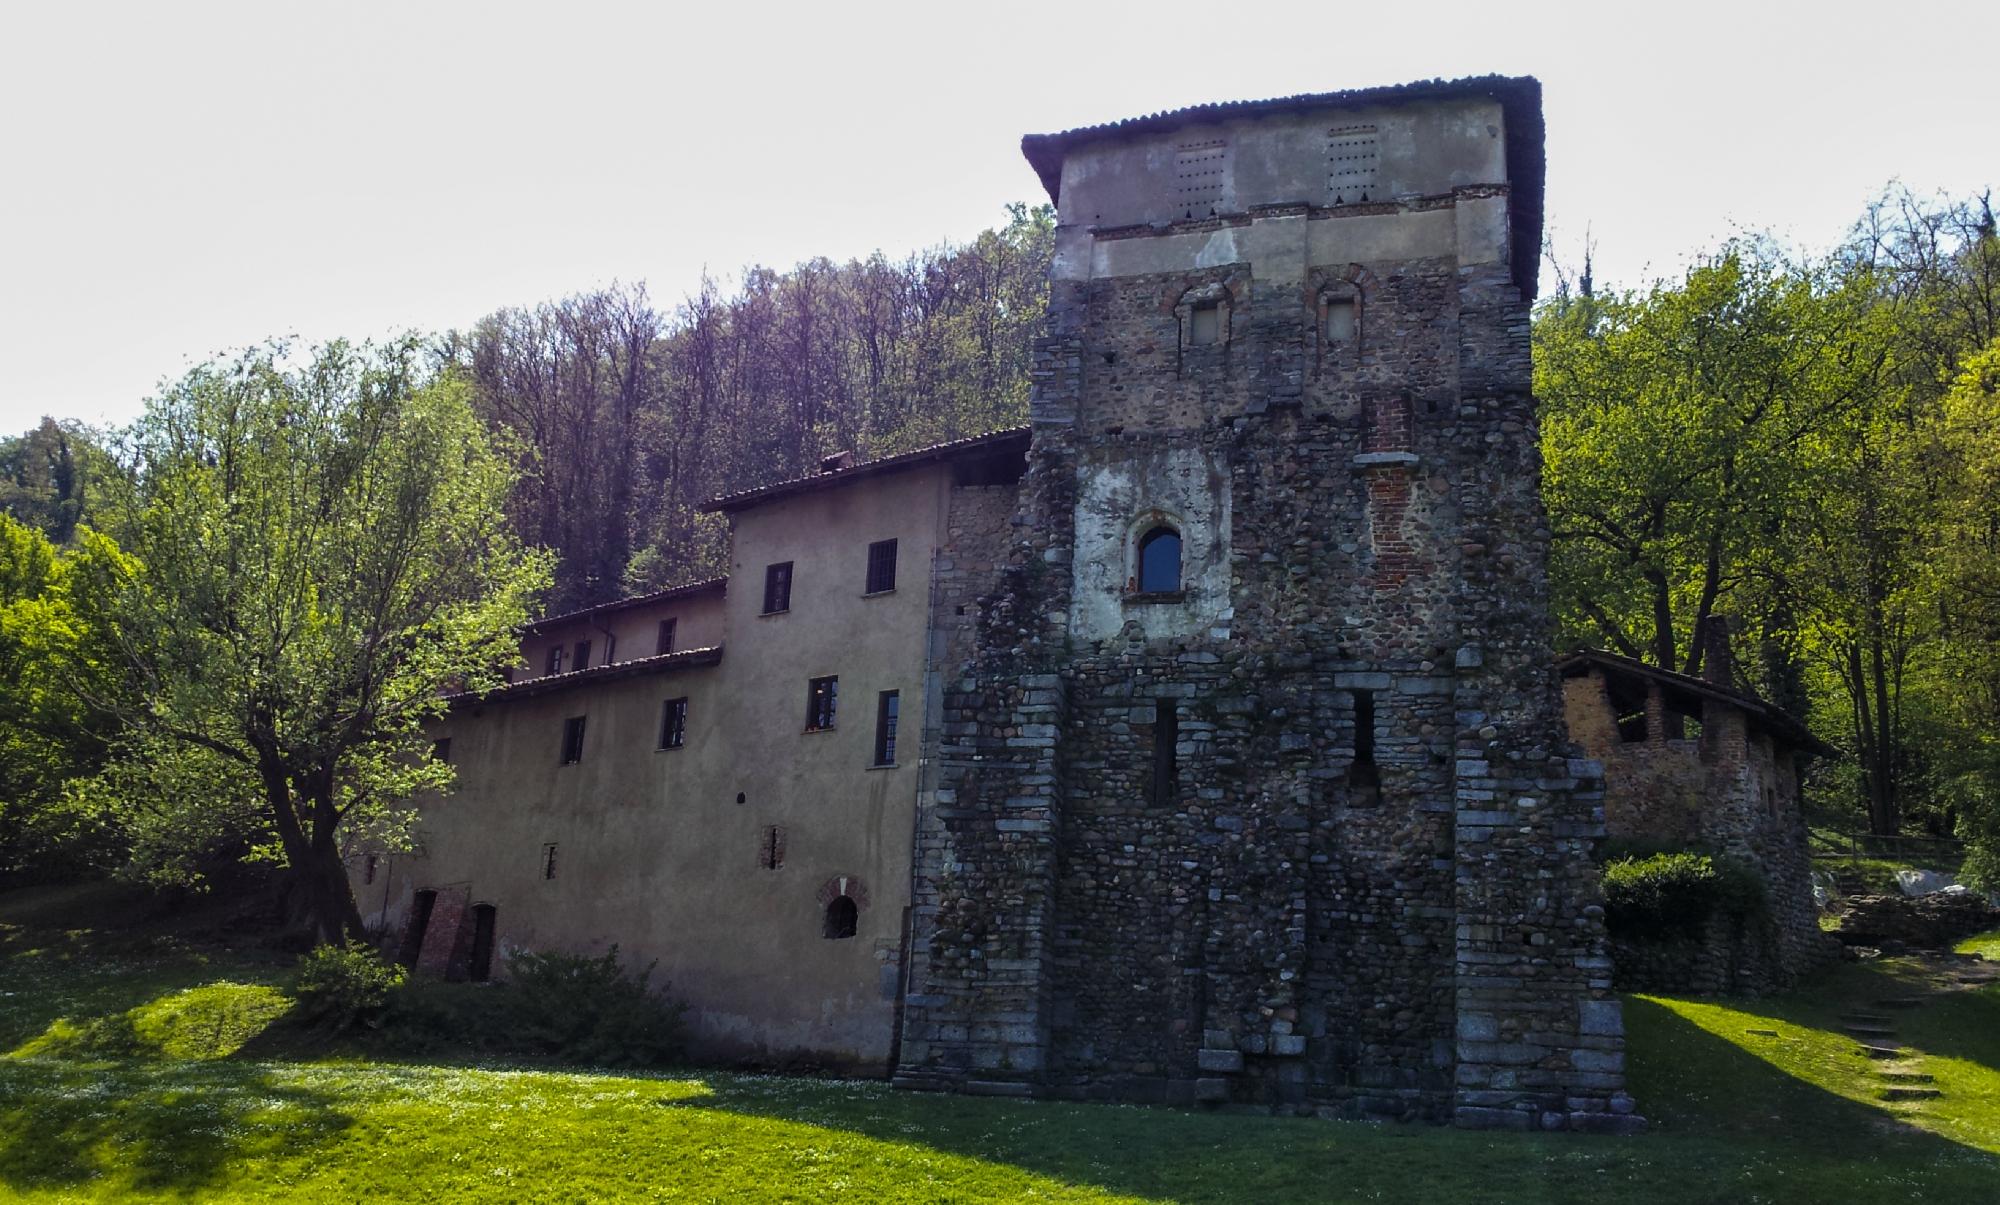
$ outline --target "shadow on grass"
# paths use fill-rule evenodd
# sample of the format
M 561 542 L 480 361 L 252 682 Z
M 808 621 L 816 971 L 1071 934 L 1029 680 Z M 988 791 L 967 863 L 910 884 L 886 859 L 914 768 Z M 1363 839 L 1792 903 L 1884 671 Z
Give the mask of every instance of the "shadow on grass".
M 50 1190 L 86 1184 L 138 1194 L 190 1191 L 219 1183 L 232 1165 L 266 1156 L 293 1155 L 333 1140 L 353 1122 L 326 1094 L 289 1082 L 269 1069 L 213 1063 L 137 1063 L 85 1065 L 43 1060 L 0 1060 L 0 1183 L 17 1190 Z
M 1483 1133 L 1410 1125 L 1316 1122 L 1157 1109 L 936 1097 L 830 1086 L 817 1092 L 780 1080 L 712 1078 L 713 1094 L 662 1103 L 664 1107 L 722 1112 L 847 1131 L 883 1142 L 912 1145 L 1117 1193 L 1191 1201 L 1310 1201 L 1370 1196 L 1485 1201 L 1614 1199 L 1622 1201 L 1873 1200 L 1962 1193 L 1976 1199 L 1990 1192 L 2000 1161 L 1974 1146 L 1906 1124 L 1891 1110 L 1831 1092 L 1651 1000 L 1632 1000 L 1628 1009 L 1634 1094 L 1655 1122 L 1655 1132 L 1637 1139 Z

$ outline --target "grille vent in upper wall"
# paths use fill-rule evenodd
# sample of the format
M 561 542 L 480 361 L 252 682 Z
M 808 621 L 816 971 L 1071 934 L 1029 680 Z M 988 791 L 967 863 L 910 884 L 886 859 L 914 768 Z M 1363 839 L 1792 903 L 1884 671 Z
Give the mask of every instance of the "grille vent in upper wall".
M 1377 126 L 1372 125 L 1334 127 L 1327 135 L 1329 201 L 1335 205 L 1356 203 L 1376 199 L 1379 147 Z
M 1225 183 L 1230 166 L 1230 150 L 1225 140 L 1216 139 L 1178 145 L 1175 157 L 1175 203 L 1185 218 L 1203 218 L 1213 215 L 1222 204 Z

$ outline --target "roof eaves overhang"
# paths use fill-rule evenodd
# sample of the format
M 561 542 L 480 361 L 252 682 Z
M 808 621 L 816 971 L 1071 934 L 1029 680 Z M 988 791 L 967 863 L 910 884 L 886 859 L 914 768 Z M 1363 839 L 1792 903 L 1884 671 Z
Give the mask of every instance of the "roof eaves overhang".
M 723 646 L 715 645 L 551 675 L 505 684 L 484 692 L 463 692 L 445 696 L 447 704 L 453 708 L 504 702 L 593 686 L 626 678 L 670 673 L 718 665 L 722 659 Z

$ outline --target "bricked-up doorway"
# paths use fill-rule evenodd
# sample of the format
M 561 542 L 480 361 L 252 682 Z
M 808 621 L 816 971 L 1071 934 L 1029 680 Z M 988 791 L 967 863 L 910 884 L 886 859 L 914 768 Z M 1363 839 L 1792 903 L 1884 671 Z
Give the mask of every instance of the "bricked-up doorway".
M 420 890 L 415 893 L 411 912 L 396 961 L 404 967 L 414 968 L 422 950 L 424 939 L 437 898 L 436 890 Z
M 473 981 L 487 981 L 490 977 L 496 926 L 497 910 L 494 905 L 481 903 L 473 907 L 474 929 L 467 976 Z

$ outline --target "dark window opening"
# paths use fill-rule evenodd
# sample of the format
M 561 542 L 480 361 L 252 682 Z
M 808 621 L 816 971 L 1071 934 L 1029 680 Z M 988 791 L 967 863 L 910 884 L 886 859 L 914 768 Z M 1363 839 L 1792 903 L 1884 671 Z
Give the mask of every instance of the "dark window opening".
M 367 853 L 364 858 L 364 870 L 363 879 L 365 884 L 372 884 L 376 878 L 378 866 L 378 855 L 374 853 Z
M 433 761 L 450 764 L 451 760 L 451 751 L 452 741 L 449 737 L 433 740 L 430 755 Z
M 564 727 L 561 764 L 567 765 L 579 763 L 582 757 L 586 717 L 578 716 L 566 719 Z
M 767 565 L 763 602 L 763 613 L 770 614 L 789 610 L 793 570 L 792 561 Z
M 688 704 L 688 699 L 684 697 L 665 701 L 663 705 L 662 723 L 659 744 L 660 749 L 680 748 L 684 746 Z
M 896 761 L 896 744 L 899 715 L 899 691 L 882 691 L 878 696 L 878 709 L 875 742 L 874 765 L 881 766 L 893 765 Z
M 1170 527 L 1160 526 L 1149 530 L 1140 540 L 1138 547 L 1138 590 L 1142 593 L 1172 593 L 1181 590 L 1181 563 L 1182 543 L 1180 535 Z
M 677 623 L 676 619 L 669 618 L 659 622 L 658 629 L 658 643 L 656 653 L 660 655 L 672 653 L 674 649 Z
M 541 863 L 542 877 L 546 880 L 551 880 L 556 877 L 557 859 L 557 845 L 553 843 L 545 843 L 542 848 L 542 859 Z
M 806 731 L 831 730 L 835 725 L 837 705 L 837 676 L 810 679 Z
M 1353 693 L 1354 723 L 1354 756 L 1349 768 L 1350 803 L 1371 804 L 1379 800 L 1380 777 L 1375 754 L 1376 730 L 1375 697 L 1372 691 L 1358 690 Z
M 1192 306 L 1190 313 L 1189 344 L 1194 346 L 1211 345 L 1221 341 L 1221 308 L 1218 301 Z
M 776 870 L 782 868 L 785 851 L 785 831 L 781 826 L 769 825 L 761 830 L 759 841 L 758 864 L 761 869 Z
M 493 904 L 478 904 L 473 907 L 474 931 L 467 976 L 472 980 L 482 982 L 490 979 L 492 956 L 494 946 L 497 910 Z
M 421 953 L 426 931 L 435 905 L 437 894 L 436 890 L 420 890 L 415 893 L 411 912 L 400 947 L 397 961 L 401 966 L 414 968 Z
M 546 663 L 546 673 L 550 675 L 560 674 L 563 670 L 563 660 L 564 648 L 559 644 L 551 647 L 548 651 Z
M 589 639 L 576 642 L 572 667 L 572 671 L 582 671 L 589 667 L 592 643 Z
M 1171 807 L 1175 798 L 1178 773 L 1177 760 L 1178 728 L 1178 714 L 1175 700 L 1167 698 L 1155 699 L 1156 718 L 1155 722 L 1151 797 L 1154 806 Z
M 1617 730 L 1621 743 L 1642 743 L 1647 739 L 1648 729 L 1647 714 L 1642 710 L 1619 715 L 1616 720 Z
M 897 540 L 891 539 L 869 544 L 866 585 L 866 593 L 873 594 L 890 591 L 895 589 L 897 553 Z
M 839 895 L 829 902 L 825 910 L 823 926 L 823 937 L 827 939 L 841 939 L 852 938 L 856 935 L 858 924 L 858 908 L 854 900 L 845 895 Z

